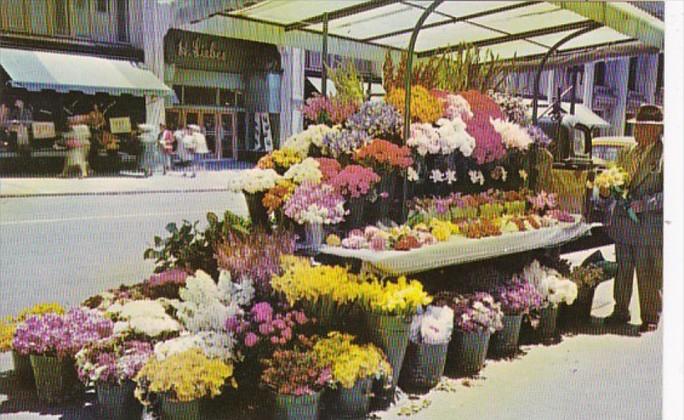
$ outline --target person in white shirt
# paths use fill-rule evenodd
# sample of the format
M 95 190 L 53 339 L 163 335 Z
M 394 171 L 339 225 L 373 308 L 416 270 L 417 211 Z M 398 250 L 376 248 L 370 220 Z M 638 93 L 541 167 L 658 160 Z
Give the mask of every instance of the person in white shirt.
M 193 160 L 195 147 L 195 140 L 189 129 L 177 130 L 174 134 L 177 145 L 177 155 L 180 161 L 179 165 L 183 171 L 183 176 L 187 175 L 189 169 L 192 177 L 194 177 L 195 173 L 193 165 Z

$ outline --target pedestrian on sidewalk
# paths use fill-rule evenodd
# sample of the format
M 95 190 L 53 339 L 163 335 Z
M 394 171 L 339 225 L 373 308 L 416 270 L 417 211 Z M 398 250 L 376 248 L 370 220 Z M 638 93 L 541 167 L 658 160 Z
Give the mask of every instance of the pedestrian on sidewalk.
M 176 132 L 177 148 L 177 155 L 179 159 L 179 167 L 181 168 L 183 176 L 187 176 L 189 171 L 191 177 L 195 177 L 195 172 L 193 164 L 195 146 L 194 139 L 188 128 L 183 130 L 179 130 Z
M 195 167 L 199 167 L 201 162 L 206 158 L 206 155 L 210 153 L 207 145 L 206 138 L 202 132 L 201 127 L 197 125 L 193 124 L 188 126 L 189 129 L 193 138 L 193 142 L 195 147 L 194 152 L 194 156 L 193 163 Z
M 163 159 L 163 174 L 165 174 L 171 170 L 171 156 L 173 152 L 174 135 L 164 124 L 160 124 L 159 134 L 158 138 L 158 142 L 160 147 L 161 155 Z
M 611 324 L 624 324 L 630 321 L 629 305 L 632 292 L 635 269 L 637 278 L 639 301 L 642 321 L 641 332 L 652 331 L 657 328 L 662 307 L 663 265 L 663 114 L 661 109 L 654 105 L 643 105 L 639 110 L 635 119 L 628 122 L 635 124 L 634 134 L 636 145 L 620 152 L 617 164 L 629 173 L 630 179 L 627 189 L 629 193 L 627 205 L 623 206 L 610 199 L 601 201 L 608 202 L 608 213 L 605 225 L 607 233 L 614 241 L 618 267 L 614 285 L 615 310 L 607 320 Z M 628 216 L 630 208 L 636 216 L 636 220 Z

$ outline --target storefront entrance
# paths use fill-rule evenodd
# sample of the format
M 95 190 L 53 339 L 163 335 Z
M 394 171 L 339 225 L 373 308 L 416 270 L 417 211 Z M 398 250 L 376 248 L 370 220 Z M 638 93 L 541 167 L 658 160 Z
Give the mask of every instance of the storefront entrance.
M 212 154 L 218 159 L 230 158 L 237 159 L 237 150 L 236 113 L 232 111 L 211 109 L 193 108 L 185 109 L 168 109 L 166 112 L 166 120 L 167 126 L 174 128 L 183 127 L 193 124 L 200 126 L 205 134 L 207 145 Z

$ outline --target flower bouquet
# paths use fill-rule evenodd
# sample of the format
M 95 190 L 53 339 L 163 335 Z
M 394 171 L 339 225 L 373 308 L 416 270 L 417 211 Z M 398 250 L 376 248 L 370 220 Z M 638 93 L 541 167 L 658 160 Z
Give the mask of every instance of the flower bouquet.
M 384 351 L 393 368 L 392 383 L 392 388 L 396 387 L 409 339 L 412 318 L 417 312 L 420 307 L 430 303 L 432 299 L 423 289 L 422 284 L 416 280 L 409 281 L 403 276 L 398 278 L 396 282 L 386 281 L 382 282 L 373 277 L 366 278 L 359 288 L 359 302 L 366 317 L 367 332 L 370 340 Z
M 340 162 L 335 159 L 322 157 L 315 160 L 319 163 L 319 169 L 322 174 L 322 182 L 329 183 L 342 169 Z
M 273 167 L 281 176 L 292 166 L 301 162 L 303 159 L 302 155 L 296 150 L 292 148 L 285 147 L 275 150 L 270 153 L 271 159 L 273 163 Z
M 307 121 L 317 124 L 324 124 L 331 125 L 344 123 L 357 109 L 357 105 L 351 101 L 347 101 L 337 98 L 330 98 L 316 94 L 312 97 L 306 100 L 304 107 L 302 108 L 302 112 Z
M 284 177 L 289 180 L 298 185 L 305 183 L 314 184 L 320 183 L 322 178 L 322 173 L 319 168 L 319 162 L 313 158 L 306 158 L 301 162 L 291 166 L 285 173 Z
M 146 363 L 153 353 L 152 344 L 142 341 L 127 341 L 121 336 L 115 336 L 89 344 L 77 353 L 75 358 L 78 375 L 82 382 L 87 385 L 96 387 L 97 397 L 102 416 L 109 419 L 126 419 L 141 415 L 142 408 L 134 396 L 135 386 L 133 379 Z
M 137 398 L 145 404 L 149 403 L 152 395 L 158 396 L 161 404 L 161 414 L 164 419 L 198 420 L 204 418 L 201 409 L 203 400 L 220 395 L 225 383 L 230 383 L 235 389 L 238 385 L 233 378 L 233 367 L 232 363 L 217 359 L 207 357 L 199 348 L 192 348 L 183 352 L 172 355 L 162 360 L 152 356 L 135 377 L 137 385 L 135 393 Z
M 483 292 L 479 292 L 469 295 L 455 295 L 451 293 L 438 294 L 436 299 L 439 304 L 445 304 L 454 310 L 454 325 L 455 331 L 452 340 L 449 345 L 446 368 L 449 373 L 455 374 L 472 375 L 476 374 L 482 369 L 486 357 L 491 334 L 503 328 L 503 314 L 500 304 L 496 303 L 490 294 Z
M 154 274 L 143 283 L 143 292 L 145 296 L 154 299 L 160 298 L 177 299 L 178 297 L 178 290 L 185 285 L 185 282 L 188 276 L 187 271 L 176 268 L 156 273 Z
M 370 405 L 370 396 L 374 379 L 381 380 L 388 379 L 392 372 L 391 367 L 382 351 L 372 344 L 360 345 L 354 343 L 355 337 L 351 335 L 333 331 L 315 344 L 313 350 L 322 365 L 330 366 L 331 372 L 331 383 L 334 389 L 325 394 L 325 407 L 334 415 L 343 418 L 363 418 L 367 415 Z
M 587 187 L 593 190 L 593 195 L 595 199 L 600 197 L 604 199 L 609 199 L 608 205 L 613 208 L 620 206 L 626 213 L 629 218 L 635 223 L 639 223 L 639 220 L 634 210 L 631 208 L 629 200 L 629 192 L 627 188 L 630 181 L 630 177 L 626 170 L 621 167 L 615 165 L 611 165 L 605 170 L 598 174 L 595 178 L 593 182 L 588 181 Z
M 382 138 L 397 141 L 401 139 L 403 123 L 403 118 L 396 108 L 383 102 L 367 102 L 362 104 L 359 110 L 348 119 L 346 123 L 346 127 L 353 132 L 366 134 L 370 138 Z
M 93 310 L 76 308 L 64 315 L 50 314 L 29 316 L 16 330 L 13 341 L 13 348 L 23 355 L 30 355 L 30 361 L 35 378 L 37 397 L 42 401 L 50 403 L 55 402 L 60 402 L 73 397 L 82 389 L 79 385 L 74 364 L 74 355 L 88 344 L 111 335 L 113 330 L 113 323 L 105 318 L 98 312 Z
M 335 224 L 343 221 L 346 213 L 344 206 L 344 200 L 341 194 L 328 184 L 316 184 L 306 183 L 299 186 L 295 191 L 289 201 L 285 204 L 284 209 L 285 214 L 297 223 L 301 225 L 305 225 L 307 239 L 306 243 L 308 248 L 314 251 L 319 250 L 323 240 L 323 225 Z
M 245 170 L 233 175 L 228 185 L 228 189 L 233 192 L 240 192 L 244 193 L 252 222 L 253 225 L 264 228 L 268 227 L 268 215 L 263 205 L 263 200 L 265 192 L 274 187 L 281 177 L 274 169 L 256 169 Z
M 346 197 L 349 214 L 347 218 L 348 228 L 352 229 L 360 227 L 364 220 L 364 210 L 366 201 L 375 186 L 381 179 L 371 168 L 366 168 L 359 165 L 349 165 L 336 174 L 329 183 Z
M 444 103 L 428 90 L 421 86 L 416 85 L 411 87 L 410 97 L 411 105 L 411 120 L 426 123 L 433 123 L 439 119 L 444 113 Z M 387 97 L 387 103 L 393 106 L 403 115 L 405 106 L 406 93 L 404 89 L 396 88 L 391 91 Z
M 152 339 L 159 340 L 176 335 L 183 327 L 167 313 L 167 309 L 163 304 L 161 299 L 156 300 L 144 299 L 142 300 L 135 300 L 123 303 L 116 303 L 112 305 L 107 309 L 106 313 L 109 318 L 115 321 L 114 328 L 114 332 L 118 334 L 122 334 L 146 340 Z
M 281 148 L 285 148 L 293 150 L 300 156 L 305 157 L 312 155 L 314 150 L 321 150 L 323 146 L 323 137 L 329 132 L 336 129 L 324 124 L 320 124 L 316 125 L 309 125 L 304 131 L 297 133 L 286 139 Z
M 590 319 L 596 286 L 603 281 L 604 275 L 603 269 L 591 264 L 587 266 L 578 266 L 573 268 L 570 274 L 569 279 L 575 283 L 577 287 L 577 297 L 574 303 L 570 306 L 566 307 L 569 316 L 573 318 L 577 321 L 587 321 Z
M 425 311 L 421 311 L 414 317 L 411 327 L 411 335 L 400 379 L 403 389 L 430 389 L 438 383 L 444 371 L 447 355 L 448 345 L 451 339 L 454 322 L 454 313 L 452 309 L 446 306 L 428 306 Z
M 278 350 L 273 353 L 272 357 L 264 361 L 265 368 L 261 376 L 261 383 L 272 392 L 275 401 L 273 418 L 287 420 L 315 420 L 319 418 L 320 404 L 320 396 L 325 386 L 331 379 L 330 367 L 322 365 L 315 352 L 296 350 Z
M 496 301 L 500 303 L 502 309 L 504 314 L 503 321 L 503 329 L 495 333 L 492 337 L 490 343 L 490 353 L 501 356 L 513 354 L 517 351 L 521 326 L 523 316 L 528 316 L 531 312 L 539 310 L 542 305 L 542 296 L 532 284 L 515 277 L 509 281 L 495 288 L 492 293 Z

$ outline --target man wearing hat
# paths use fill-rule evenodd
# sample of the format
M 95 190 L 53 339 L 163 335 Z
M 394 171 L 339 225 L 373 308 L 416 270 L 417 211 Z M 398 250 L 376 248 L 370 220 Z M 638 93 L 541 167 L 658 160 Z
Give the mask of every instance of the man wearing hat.
M 642 105 L 639 110 L 635 119 L 627 122 L 635 124 L 634 131 L 636 145 L 621 151 L 616 163 L 630 174 L 630 181 L 627 187 L 630 196 L 624 205 L 613 203 L 606 221 L 606 232 L 614 240 L 618 269 L 615 279 L 614 288 L 615 310 L 606 321 L 616 324 L 626 324 L 631 319 L 628 309 L 632 292 L 634 274 L 636 270 L 642 324 L 640 328 L 642 332 L 656 330 L 662 306 L 663 228 L 663 114 L 661 109 L 654 105 Z M 629 215 L 630 207 L 634 215 Z

